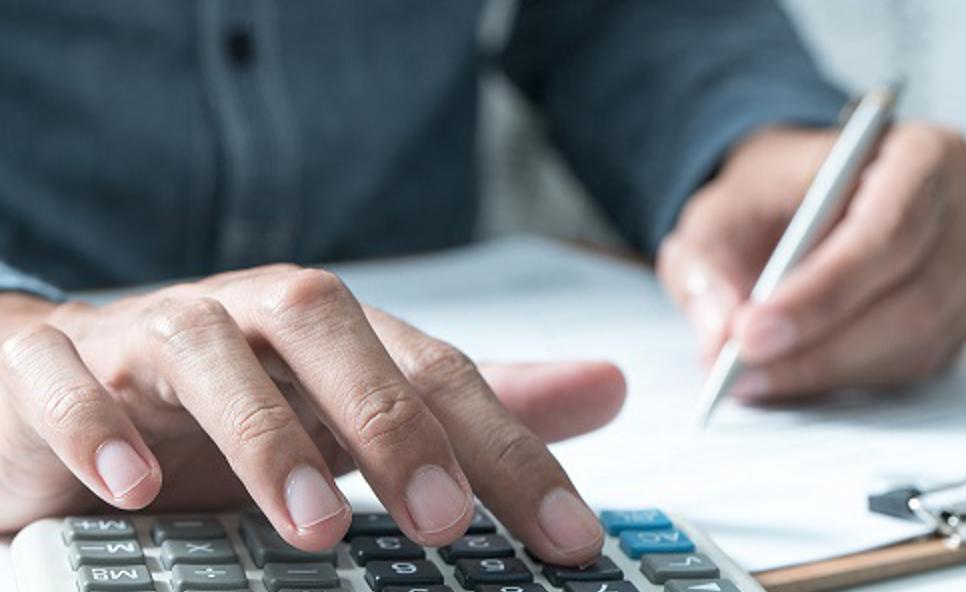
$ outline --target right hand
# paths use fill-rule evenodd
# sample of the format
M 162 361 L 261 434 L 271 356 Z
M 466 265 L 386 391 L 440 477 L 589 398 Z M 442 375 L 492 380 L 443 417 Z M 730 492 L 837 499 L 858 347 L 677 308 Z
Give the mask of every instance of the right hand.
M 155 501 L 155 510 L 225 507 L 253 500 L 287 541 L 303 550 L 330 547 L 343 537 L 352 512 L 332 476 L 358 468 L 403 531 L 418 544 L 436 546 L 456 540 L 471 521 L 474 492 L 533 552 L 550 562 L 573 565 L 595 558 L 603 542 L 600 526 L 542 440 L 575 435 L 606 423 L 621 406 L 625 387 L 618 369 L 606 363 L 524 366 L 488 369 L 491 382 L 503 393 L 502 405 L 476 366 L 455 349 L 382 312 L 359 304 L 338 278 L 324 271 L 282 265 L 225 274 L 118 301 L 98 309 L 79 303 L 7 307 L 0 329 L 18 329 L 0 348 L 0 530 L 12 530 L 42 516 L 103 510 L 103 503 L 131 511 Z

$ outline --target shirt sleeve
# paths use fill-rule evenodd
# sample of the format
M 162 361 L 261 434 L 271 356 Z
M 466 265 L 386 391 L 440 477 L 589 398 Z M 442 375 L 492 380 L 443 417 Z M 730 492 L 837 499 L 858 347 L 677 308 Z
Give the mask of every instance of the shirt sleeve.
M 662 237 L 671 229 L 682 206 L 695 190 L 712 177 L 728 149 L 753 130 L 772 124 L 826 126 L 834 124 L 848 97 L 821 77 L 784 13 L 772 0 L 594 0 L 521 0 L 509 41 L 501 57 L 502 69 L 541 111 L 548 134 L 580 179 L 627 239 L 653 257 Z
M 35 296 L 55 302 L 62 302 L 66 300 L 66 296 L 62 291 L 38 278 L 18 270 L 0 261 L 0 292 L 16 291 Z

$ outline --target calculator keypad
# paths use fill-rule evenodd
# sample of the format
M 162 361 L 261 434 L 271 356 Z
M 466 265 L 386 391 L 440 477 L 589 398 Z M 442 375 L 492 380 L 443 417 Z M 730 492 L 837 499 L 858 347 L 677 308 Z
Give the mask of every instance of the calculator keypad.
M 389 515 L 384 513 L 356 513 L 344 543 L 335 548 L 307 553 L 286 543 L 261 513 L 241 514 L 237 522 L 224 522 L 222 517 L 209 516 L 129 520 L 122 518 L 77 517 L 65 519 L 61 533 L 78 592 L 184 592 L 262 590 L 269 592 L 657 592 L 743 592 L 701 548 L 659 509 L 601 512 L 600 520 L 608 537 L 604 554 L 593 563 L 579 568 L 544 564 L 510 538 L 488 514 L 478 508 L 466 534 L 452 544 L 431 551 L 406 538 Z

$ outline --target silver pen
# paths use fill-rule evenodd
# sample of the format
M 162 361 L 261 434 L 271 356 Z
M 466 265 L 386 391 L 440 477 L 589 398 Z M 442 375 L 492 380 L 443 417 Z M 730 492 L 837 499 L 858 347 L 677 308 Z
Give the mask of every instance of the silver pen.
M 754 302 L 763 302 L 772 294 L 786 273 L 810 251 L 842 213 L 854 183 L 878 142 L 891 123 L 896 102 L 903 84 L 897 81 L 873 90 L 862 97 L 843 126 L 834 145 L 823 163 L 753 288 L 749 299 Z M 715 409 L 743 370 L 739 344 L 733 339 L 729 339 L 722 348 L 707 378 L 698 402 L 698 420 L 701 427 L 706 426 Z

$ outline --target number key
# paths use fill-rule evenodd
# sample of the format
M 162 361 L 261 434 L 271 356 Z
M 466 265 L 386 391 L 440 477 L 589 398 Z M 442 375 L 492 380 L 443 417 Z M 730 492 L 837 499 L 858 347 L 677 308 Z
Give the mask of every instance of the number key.
M 546 590 L 541 584 L 535 583 L 523 583 L 521 584 L 497 585 L 481 585 L 477 587 L 475 592 L 546 592 Z
M 412 561 L 371 561 L 367 563 L 365 578 L 370 587 L 376 592 L 381 592 L 388 586 L 421 587 L 443 584 L 443 577 L 435 564 L 427 560 L 414 560 Z
M 523 561 L 514 557 L 508 558 L 466 559 L 459 559 L 456 564 L 455 577 L 465 589 L 471 590 L 482 584 L 519 584 L 533 582 L 533 576 Z
M 513 546 L 504 536 L 496 534 L 489 535 L 473 535 L 465 536 L 450 545 L 439 548 L 440 556 L 448 563 L 452 564 L 461 559 L 476 559 L 510 557 L 516 555 Z
M 623 579 L 623 572 L 608 556 L 601 556 L 593 563 L 582 568 L 551 565 L 544 565 L 543 574 L 553 586 L 560 587 L 569 581 L 614 581 Z
M 625 581 L 601 582 L 575 581 L 567 582 L 564 587 L 564 592 L 639 592 L 638 588 L 631 582 L 624 580 Z
M 369 561 L 378 560 L 425 559 L 425 551 L 406 537 L 400 536 L 381 536 L 377 537 L 359 536 L 352 539 L 350 553 L 358 565 L 365 566 Z

